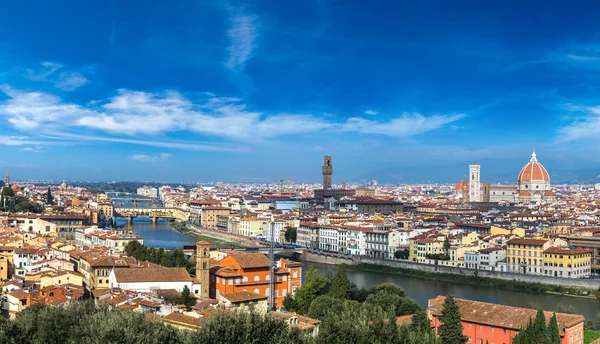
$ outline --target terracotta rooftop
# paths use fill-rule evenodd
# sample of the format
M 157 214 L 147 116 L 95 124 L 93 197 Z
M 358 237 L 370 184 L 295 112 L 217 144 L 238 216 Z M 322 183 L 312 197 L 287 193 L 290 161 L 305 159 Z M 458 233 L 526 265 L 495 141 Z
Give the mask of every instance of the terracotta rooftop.
M 516 244 L 527 245 L 542 246 L 548 242 L 548 240 L 533 239 L 519 238 L 515 238 L 508 241 L 507 240 L 507 244 Z
M 516 330 L 527 327 L 530 319 L 535 319 L 537 310 L 533 309 L 509 306 L 462 299 L 457 298 L 456 301 L 460 309 L 462 320 L 468 322 L 489 325 L 504 328 Z M 564 335 L 564 329 L 585 321 L 584 316 L 575 314 L 556 313 L 558 325 L 562 335 Z M 439 317 L 445 300 L 445 296 L 438 296 L 437 298 L 429 300 L 429 305 L 428 310 L 434 315 Z M 543 312 L 548 323 L 552 316 L 553 312 Z
M 121 283 L 157 282 L 192 282 L 192 280 L 185 268 L 148 267 L 150 268 L 114 269 L 115 277 L 117 282 Z
M 228 254 L 239 264 L 242 269 L 255 268 L 269 267 L 270 261 L 265 254 L 261 253 L 232 253 Z
M 232 303 L 236 303 L 249 301 L 260 300 L 264 300 L 268 299 L 268 296 L 254 293 L 245 291 L 240 291 L 242 292 L 222 293 L 221 292 L 221 296 L 226 299 Z

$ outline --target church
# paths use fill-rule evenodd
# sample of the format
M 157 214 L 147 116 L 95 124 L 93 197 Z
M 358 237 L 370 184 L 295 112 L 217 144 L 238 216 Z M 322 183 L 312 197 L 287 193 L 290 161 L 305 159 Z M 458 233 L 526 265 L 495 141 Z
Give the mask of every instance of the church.
M 467 176 L 455 185 L 455 192 L 462 197 L 462 203 L 496 203 L 500 202 L 519 203 L 531 203 L 538 204 L 555 200 L 555 194 L 551 189 L 550 178 L 548 173 L 544 166 L 538 162 L 537 157 L 535 152 L 533 152 L 530 160 L 521 170 L 518 176 L 516 185 L 492 185 L 488 183 L 481 184 L 480 179 L 480 165 L 476 164 L 469 165 L 469 179 L 467 182 Z

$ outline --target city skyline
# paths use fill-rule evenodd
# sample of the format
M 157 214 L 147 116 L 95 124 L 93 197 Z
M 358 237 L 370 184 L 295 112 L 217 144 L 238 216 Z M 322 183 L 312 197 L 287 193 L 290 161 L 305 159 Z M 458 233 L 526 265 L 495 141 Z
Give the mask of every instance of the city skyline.
M 334 157 L 333 183 L 376 179 L 385 183 L 437 182 L 450 183 L 460 180 L 474 160 L 482 166 L 482 177 L 492 182 L 511 182 L 534 151 L 556 181 L 595 181 L 599 174 L 600 106 L 597 98 L 600 67 L 599 23 L 592 18 L 600 5 L 588 2 L 564 4 L 541 2 L 493 4 L 429 2 L 422 4 L 367 3 L 315 0 L 274 6 L 268 2 L 183 2 L 145 5 L 114 1 L 96 5 L 80 2 L 7 4 L 0 17 L 0 27 L 6 34 L 0 45 L 0 155 L 0 167 L 20 179 L 89 180 L 162 180 L 243 182 L 244 178 L 282 178 L 302 182 L 319 182 L 322 158 L 326 153 Z

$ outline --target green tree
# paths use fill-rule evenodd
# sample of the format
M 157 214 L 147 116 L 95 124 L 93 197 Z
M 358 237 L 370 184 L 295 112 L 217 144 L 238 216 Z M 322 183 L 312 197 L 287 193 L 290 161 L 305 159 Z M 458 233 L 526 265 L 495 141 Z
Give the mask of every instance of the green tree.
M 255 312 L 233 312 L 217 311 L 217 314 L 211 316 L 199 331 L 186 333 L 186 344 L 193 344 L 219 343 L 226 344 L 253 343 L 273 343 L 280 344 L 293 343 L 304 344 L 309 342 L 310 338 L 297 327 L 293 326 L 289 326 L 282 320 L 269 315 L 259 314 Z
M 560 330 L 558 326 L 556 315 L 556 313 L 553 313 L 553 315 L 550 320 L 548 327 L 548 331 L 549 341 L 550 344 L 560 344 L 561 342 L 560 334 Z
M 289 312 L 294 312 L 298 309 L 298 305 L 294 298 L 292 294 L 287 294 L 284 299 L 283 302 L 283 307 Z
M 417 333 L 421 335 L 426 335 L 433 336 L 434 334 L 429 319 L 425 310 L 421 309 L 414 314 L 412 318 L 409 326 L 412 332 Z
M 190 294 L 190 291 L 186 284 L 182 290 L 180 299 L 177 301 L 181 304 L 185 305 L 187 310 L 190 311 L 192 306 L 193 307 L 196 303 L 196 299 Z
M 11 187 L 7 186 L 5 186 L 2 190 L 2 194 L 6 199 L 6 197 L 10 197 L 14 196 L 14 193 Z
M 401 297 L 405 297 L 406 295 L 404 290 L 399 286 L 392 283 L 387 282 L 385 283 L 379 284 L 374 286 L 370 288 L 369 292 L 370 294 L 374 294 L 380 292 L 385 292 L 385 293 L 397 295 Z
M 351 286 L 346 273 L 346 267 L 343 265 L 338 265 L 338 269 L 336 274 L 332 281 L 329 289 L 329 293 L 332 297 L 344 300 L 350 298 L 350 290 Z
M 54 203 L 54 198 L 51 192 L 51 189 L 49 188 L 47 189 L 46 200 L 46 204 L 51 205 Z
M 545 316 L 543 310 L 540 308 L 536 314 L 536 317 L 533 323 L 533 325 L 529 334 L 529 340 L 541 344 L 547 344 L 550 340 L 547 329 Z
M 405 250 L 399 250 L 394 252 L 394 257 L 397 259 L 408 259 L 409 255 L 409 250 L 407 249 L 403 249 Z
M 443 324 L 439 328 L 440 344 L 463 344 L 467 341 L 467 337 L 463 335 L 463 328 L 462 326 L 460 309 L 453 296 L 446 296 L 441 313 L 440 320 Z
M 329 312 L 341 312 L 344 308 L 343 301 L 328 295 L 320 295 L 313 300 L 309 308 L 308 313 L 309 317 L 318 319 L 323 320 L 327 316 Z
M 315 268 L 312 265 L 306 273 L 304 285 L 296 291 L 294 298 L 297 304 L 297 312 L 301 314 L 306 314 L 313 300 L 320 295 L 326 294 L 329 288 L 329 280 L 324 276 L 319 274 Z
M 449 236 L 446 236 L 443 245 L 444 251 L 447 256 L 449 256 L 449 251 L 451 247 L 451 242 L 450 244 Z
M 292 226 L 288 226 L 287 228 L 286 226 L 285 237 L 286 242 L 291 243 L 295 243 L 297 238 L 297 231 L 296 227 Z

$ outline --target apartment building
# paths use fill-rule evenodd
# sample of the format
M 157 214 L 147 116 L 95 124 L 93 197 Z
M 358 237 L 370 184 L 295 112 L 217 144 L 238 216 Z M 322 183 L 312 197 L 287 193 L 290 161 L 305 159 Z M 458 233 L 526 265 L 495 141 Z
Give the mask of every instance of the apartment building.
M 543 257 L 544 275 L 549 276 L 568 278 L 583 278 L 588 277 L 591 273 L 591 267 L 592 251 L 579 248 L 573 248 L 573 249 L 557 247 L 550 247 L 543 252 Z
M 552 246 L 551 240 L 547 239 L 519 238 L 513 238 L 507 242 L 507 260 L 506 260 L 508 272 L 512 272 L 539 275 L 544 275 L 543 258 L 543 254 L 545 250 Z

